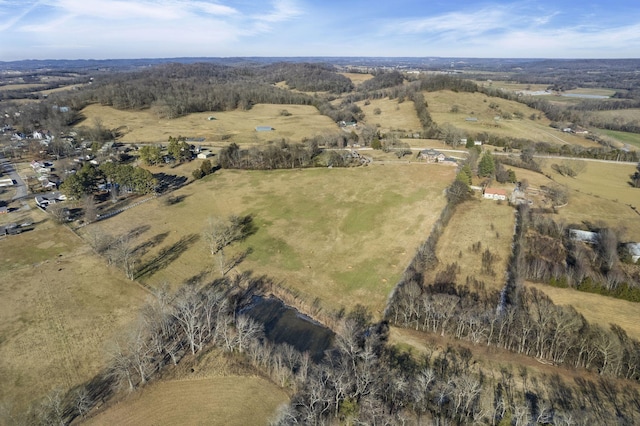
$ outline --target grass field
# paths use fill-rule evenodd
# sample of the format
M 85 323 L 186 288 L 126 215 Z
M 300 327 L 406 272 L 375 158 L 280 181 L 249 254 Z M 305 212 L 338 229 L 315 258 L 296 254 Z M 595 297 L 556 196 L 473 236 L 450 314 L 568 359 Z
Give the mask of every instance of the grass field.
M 457 262 L 460 268 L 457 282 L 464 285 L 467 275 L 485 282 L 487 291 L 498 290 L 504 288 L 506 268 L 510 253 L 515 220 L 514 209 L 505 203 L 499 204 L 495 201 L 478 198 L 460 205 L 451 219 L 439 241 L 437 249 L 437 255 L 440 262 L 439 270 L 444 268 L 448 264 Z M 482 254 L 487 248 L 498 257 L 493 265 L 494 275 L 482 272 Z M 481 241 L 481 251 L 477 253 L 472 252 L 472 245 Z
M 22 90 L 27 89 L 31 89 L 35 90 L 39 88 L 44 86 L 43 84 L 33 83 L 26 83 L 22 84 L 18 84 L 0 85 L 0 91 Z
M 264 425 L 275 413 L 278 406 L 288 401 L 288 395 L 274 384 L 264 379 L 256 377 L 236 376 L 238 377 L 220 377 L 196 380 L 164 381 L 153 383 L 121 403 L 83 423 L 89 425 L 179 425 Z
M 636 303 L 600 295 L 582 292 L 569 288 L 557 288 L 541 284 L 527 283 L 527 286 L 534 287 L 542 291 L 551 298 L 554 303 L 558 305 L 568 305 L 572 306 L 590 322 L 600 325 L 606 329 L 611 323 L 619 325 L 627 332 L 629 336 L 640 340 L 640 323 L 637 318 L 640 318 L 640 303 Z
M 124 279 L 121 273 L 107 268 L 103 259 L 95 256 L 85 243 L 66 228 L 45 223 L 37 226 L 36 230 L 0 240 L 0 250 L 3 256 L 0 262 L 0 378 L 0 400 L 19 410 L 26 408 L 28 404 L 58 386 L 65 389 L 89 379 L 103 367 L 105 358 L 105 344 L 133 318 L 146 295 L 138 286 Z
M 450 91 L 424 92 L 429 106 L 429 111 L 434 121 L 439 125 L 449 123 L 473 136 L 484 131 L 497 136 L 528 139 L 538 141 L 543 141 L 553 144 L 574 144 L 584 146 L 598 146 L 595 142 L 573 134 L 562 133 L 555 129 L 549 127 L 550 122 L 538 111 L 517 102 L 496 98 L 489 97 L 480 93 L 457 93 Z M 495 120 L 502 113 L 521 113 L 524 118 L 503 119 Z M 533 120 L 529 118 L 532 114 L 541 115 L 540 119 Z M 469 117 L 477 117 L 477 122 L 465 121 Z M 454 105 L 458 106 L 458 112 L 450 112 Z M 495 108 L 489 108 L 491 104 L 495 104 Z
M 232 111 L 196 113 L 174 119 L 160 118 L 153 110 L 131 111 L 122 111 L 109 107 L 94 104 L 83 109 L 82 114 L 87 118 L 78 126 L 93 126 L 94 118 L 100 118 L 104 127 L 111 129 L 119 129 L 124 135 L 118 140 L 125 143 L 147 142 L 166 143 L 169 136 L 181 135 L 190 138 L 204 138 L 207 143 L 218 143 L 223 141 L 224 145 L 233 142 L 242 144 L 263 142 L 273 140 L 289 139 L 294 142 L 322 133 L 339 131 L 337 125 L 329 118 L 320 114 L 314 106 L 258 104 L 248 111 Z M 256 126 L 270 126 L 276 130 L 264 132 L 256 132 Z M 286 109 L 291 115 L 285 116 L 280 113 Z M 214 120 L 207 119 L 214 116 Z
M 418 119 L 413 102 L 409 101 L 398 103 L 398 99 L 393 99 L 383 98 L 385 99 L 371 100 L 369 105 L 365 105 L 364 101 L 357 103 L 365 114 L 365 122 L 370 125 L 378 126 L 381 133 L 385 133 L 391 130 L 402 130 L 408 133 L 420 131 L 422 127 Z M 378 107 L 381 113 L 377 116 L 374 112 Z
M 175 254 L 171 261 L 141 279 L 152 286 L 167 281 L 179 286 L 186 279 L 208 271 L 215 276 L 214 262 L 199 237 L 210 215 L 253 215 L 257 231 L 236 249 L 250 248 L 254 250 L 240 266 L 244 270 L 251 270 L 256 274 L 266 274 L 303 294 L 309 302 L 319 297 L 323 306 L 333 309 L 350 308 L 359 303 L 366 305 L 376 314 L 383 310 L 387 297 L 418 246 L 426 237 L 445 202 L 443 190 L 452 180 L 455 170 L 451 167 L 413 163 L 405 164 L 372 165 L 366 168 L 283 170 L 270 172 L 222 170 L 175 193 L 185 197 L 183 202 L 164 208 L 162 199 L 151 201 L 93 226 L 103 228 L 111 233 L 125 232 L 131 228 L 150 226 L 137 240 L 138 244 L 161 240 L 141 261 L 141 265 L 152 264 L 163 249 Z
M 564 177 L 551 170 L 551 164 L 563 162 L 561 160 L 547 159 L 541 162 L 544 172 L 551 175 L 555 181 L 571 189 L 569 204 L 559 210 L 558 216 L 569 223 L 579 223 L 583 221 L 595 222 L 602 221 L 623 230 L 623 234 L 631 241 L 640 241 L 640 217 L 628 206 L 630 205 L 640 208 L 640 194 L 636 188 L 632 188 L 628 183 L 630 175 L 635 171 L 635 165 L 629 164 L 586 162 L 586 169 L 575 178 Z
M 373 75 L 369 74 L 359 73 L 339 73 L 351 80 L 355 86 L 357 86 L 363 82 L 373 78 Z
M 627 132 L 616 131 L 604 129 L 594 129 L 595 132 L 601 135 L 607 136 L 623 144 L 627 144 L 640 150 L 640 134 Z M 637 113 L 640 114 L 640 111 Z

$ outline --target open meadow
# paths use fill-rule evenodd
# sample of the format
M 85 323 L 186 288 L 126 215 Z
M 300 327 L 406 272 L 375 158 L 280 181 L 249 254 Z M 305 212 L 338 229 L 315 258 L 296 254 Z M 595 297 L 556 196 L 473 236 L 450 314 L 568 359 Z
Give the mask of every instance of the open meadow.
M 162 381 L 149 384 L 130 398 L 86 421 L 85 425 L 157 425 L 175 425 L 179 424 L 192 425 L 264 425 L 275 413 L 278 406 L 288 402 L 288 395 L 276 385 L 262 378 L 245 376 L 230 376 L 191 380 Z
M 485 132 L 502 137 L 520 138 L 546 142 L 555 145 L 572 144 L 589 147 L 599 146 L 595 143 L 575 134 L 563 133 L 548 126 L 550 122 L 542 113 L 523 104 L 494 97 L 489 97 L 481 93 L 467 93 L 444 90 L 433 92 L 425 92 L 425 97 L 429 105 L 428 109 L 435 123 L 441 126 L 447 122 L 473 136 L 479 133 Z M 510 119 L 495 118 L 510 113 L 514 117 Z M 453 105 L 457 106 L 458 112 L 452 112 Z M 477 119 L 477 121 L 467 121 L 468 118 Z M 529 118 L 535 114 L 535 121 Z M 521 114 L 521 118 L 517 118 L 516 114 Z
M 487 292 L 499 291 L 504 287 L 506 270 L 510 255 L 515 221 L 515 210 L 506 203 L 499 203 L 495 201 L 477 198 L 459 205 L 439 240 L 437 248 L 437 256 L 440 262 L 437 272 L 445 269 L 447 265 L 456 262 L 460 268 L 457 277 L 458 284 L 464 284 L 468 276 L 484 282 Z M 494 257 L 491 267 L 483 268 L 482 258 L 484 250 L 489 250 Z M 473 245 L 480 243 L 478 250 L 473 251 Z
M 380 133 L 384 133 L 395 130 L 399 130 L 408 133 L 419 132 L 422 128 L 421 124 L 417 116 L 413 102 L 409 101 L 400 102 L 396 99 L 383 98 L 383 99 L 370 100 L 367 106 L 365 101 L 357 102 L 357 104 L 365 114 L 365 123 L 369 125 L 373 125 L 379 128 Z M 379 114 L 375 113 L 379 110 Z
M 342 75 L 350 79 L 352 82 L 356 87 L 362 83 L 368 80 L 373 78 L 373 74 L 363 73 L 339 73 Z
M 108 345 L 136 315 L 147 294 L 137 285 L 125 279 L 121 272 L 107 267 L 103 259 L 95 255 L 87 245 L 67 228 L 47 223 L 39 223 L 35 230 L 4 238 L 0 243 L 0 349 L 0 401 L 13 410 L 22 411 L 32 402 L 56 388 L 67 389 L 88 380 L 104 367 Z
M 142 230 L 134 243 L 148 247 L 139 264 L 139 280 L 154 287 L 168 281 L 175 287 L 194 277 L 214 278 L 219 272 L 200 237 L 210 216 L 226 217 L 231 214 L 252 216 L 256 232 L 234 248 L 236 252 L 247 249 L 252 250 L 238 268 L 251 271 L 257 275 L 266 274 L 302 295 L 309 303 L 318 298 L 322 306 L 331 310 L 350 309 L 359 303 L 369 307 L 378 318 L 385 306 L 387 297 L 420 243 L 426 238 L 445 203 L 444 189 L 454 177 L 455 169 L 447 166 L 421 164 L 412 162 L 354 168 L 253 171 L 221 170 L 174 193 L 183 200 L 167 207 L 162 197 L 84 229 L 99 228 L 111 234 L 126 233 L 135 228 Z
M 640 208 L 640 194 L 637 188 L 632 188 L 628 183 L 631 175 L 635 170 L 635 165 L 623 163 L 611 163 L 576 160 L 584 166 L 584 170 L 574 178 L 563 176 L 552 170 L 551 166 L 567 160 L 559 159 L 545 159 L 540 161 L 544 172 L 550 175 L 558 184 L 565 185 L 570 189 L 569 204 L 558 211 L 558 217 L 563 219 L 568 223 L 579 223 L 583 222 L 596 223 L 600 221 L 623 231 L 622 235 L 630 241 L 640 241 L 640 215 L 629 206 Z
M 81 110 L 86 119 L 77 125 L 92 127 L 96 119 L 101 120 L 103 126 L 110 129 L 117 129 L 123 135 L 118 140 L 124 143 L 166 143 L 169 137 L 181 135 L 190 138 L 203 138 L 206 144 L 221 142 L 225 145 L 232 141 L 241 144 L 250 144 L 274 140 L 289 139 L 293 142 L 298 142 L 305 138 L 309 138 L 319 134 L 338 131 L 336 124 L 329 118 L 320 114 L 314 106 L 261 104 L 255 105 L 248 111 L 239 110 L 215 112 L 193 113 L 186 116 L 173 119 L 162 118 L 157 113 L 150 109 L 138 111 L 122 111 L 111 107 L 93 104 Z M 256 126 L 272 126 L 273 131 L 257 132 Z M 291 115 L 283 115 L 284 109 Z

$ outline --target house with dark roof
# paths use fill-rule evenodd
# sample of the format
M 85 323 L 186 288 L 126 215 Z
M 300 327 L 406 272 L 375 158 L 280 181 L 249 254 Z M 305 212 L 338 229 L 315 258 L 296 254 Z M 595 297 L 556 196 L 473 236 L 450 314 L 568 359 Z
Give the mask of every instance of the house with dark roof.
M 420 152 L 419 157 L 419 158 L 427 160 L 427 162 L 441 162 L 445 161 L 446 157 L 443 153 L 440 153 L 440 152 L 433 149 L 425 149 Z

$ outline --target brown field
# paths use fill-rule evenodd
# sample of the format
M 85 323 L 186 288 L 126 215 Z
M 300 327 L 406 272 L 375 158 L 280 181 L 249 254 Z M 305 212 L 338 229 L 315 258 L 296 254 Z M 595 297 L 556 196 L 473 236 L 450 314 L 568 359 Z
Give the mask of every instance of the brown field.
M 409 101 L 398 103 L 398 99 L 393 99 L 383 98 L 385 99 L 371 100 L 369 105 L 365 105 L 365 101 L 357 102 L 358 106 L 362 109 L 365 114 L 365 123 L 379 127 L 381 134 L 392 130 L 402 130 L 406 132 L 415 132 L 420 131 L 422 127 L 415 111 L 413 102 Z M 375 115 L 374 111 L 378 107 L 381 111 L 381 115 Z
M 31 89 L 35 90 L 39 88 L 44 86 L 43 84 L 33 83 L 26 83 L 22 84 L 18 84 L 0 85 L 0 91 L 22 90 L 27 89 Z
M 79 384 L 95 375 L 104 365 L 106 344 L 134 317 L 146 294 L 140 287 L 124 279 L 121 272 L 107 268 L 104 260 L 94 255 L 85 243 L 66 228 L 45 223 L 37 225 L 35 230 L 0 240 L 0 250 L 3 256 L 0 262 L 0 361 L 0 400 L 19 411 L 56 387 L 67 388 Z
M 640 117 L 640 109 L 637 108 L 633 109 L 614 110 L 606 111 L 594 111 L 590 112 L 590 114 L 607 119 L 620 119 L 624 122 L 636 120 Z
M 545 90 L 550 86 L 547 84 L 533 84 L 519 83 L 510 81 L 494 80 L 489 81 L 487 80 L 472 80 L 480 86 L 489 87 L 496 89 L 500 89 L 508 91 L 541 91 Z
M 551 170 L 551 165 L 555 163 L 562 163 L 562 159 L 547 159 L 541 162 L 544 172 L 550 174 L 555 181 L 571 189 L 569 204 L 559 210 L 559 217 L 564 219 L 569 223 L 579 223 L 583 221 L 594 223 L 601 221 L 624 231 L 623 233 L 629 240 L 640 241 L 640 217 L 629 206 L 630 204 L 640 209 L 640 197 L 637 189 L 633 188 L 628 185 L 629 176 L 634 172 L 635 166 L 631 164 L 585 161 L 586 169 L 575 178 L 564 177 Z
M 536 288 L 547 294 L 556 305 L 563 305 L 572 306 L 590 322 L 600 325 L 606 329 L 610 323 L 619 325 L 627 332 L 629 336 L 640 340 L 640 303 L 636 303 L 596 294 L 582 292 L 569 288 L 557 288 L 546 285 L 527 282 L 527 286 Z
M 439 270 L 456 261 L 460 268 L 458 279 L 458 284 L 465 284 L 467 275 L 485 282 L 487 291 L 503 289 L 505 282 L 505 273 L 511 250 L 511 245 L 515 221 L 515 213 L 513 208 L 504 203 L 477 198 L 459 206 L 446 228 L 438 243 L 437 254 L 440 264 Z M 497 256 L 493 267 L 495 274 L 491 275 L 482 272 L 482 252 L 487 249 Z M 481 251 L 477 253 L 472 252 L 472 245 L 481 241 Z
M 149 225 L 150 229 L 139 236 L 137 243 L 161 240 L 141 261 L 141 265 L 156 265 L 158 270 L 140 279 L 153 287 L 166 281 L 178 286 L 186 279 L 202 273 L 208 276 L 217 276 L 213 261 L 199 237 L 209 217 L 233 214 L 252 214 L 258 231 L 235 249 L 250 248 L 254 250 L 241 265 L 240 269 L 270 276 L 301 293 L 309 301 L 319 298 L 328 309 L 350 308 L 359 303 L 366 305 L 376 314 L 383 310 L 388 295 L 418 246 L 426 237 L 445 202 L 443 190 L 452 180 L 456 169 L 451 167 L 413 163 L 407 164 L 374 165 L 360 168 L 288 170 L 266 172 L 221 170 L 174 193 L 186 197 L 180 204 L 164 207 L 162 199 L 154 200 L 95 225 L 112 233 L 125 232 L 133 228 Z M 161 249 L 168 249 L 177 256 L 167 264 L 157 265 L 154 261 Z
M 153 110 L 131 111 L 122 111 L 109 107 L 94 104 L 85 108 L 82 112 L 87 119 L 78 126 L 93 126 L 94 118 L 100 118 L 104 127 L 121 131 L 123 136 L 118 140 L 125 143 L 149 142 L 156 143 L 166 143 L 169 137 L 181 135 L 191 138 L 205 138 L 207 143 L 224 141 L 225 145 L 231 142 L 242 143 L 256 143 L 274 140 L 289 139 L 294 142 L 322 133 L 339 131 L 337 125 L 329 118 L 320 114 L 314 106 L 260 104 L 247 111 L 233 111 L 196 113 L 174 119 L 160 118 Z M 255 126 L 272 126 L 275 131 L 255 132 Z M 286 109 L 291 115 L 286 117 L 279 113 Z M 216 120 L 208 120 L 212 115 Z
M 339 73 L 342 75 L 350 79 L 356 87 L 363 82 L 373 78 L 373 75 L 369 74 L 359 73 Z
M 278 406 L 288 402 L 288 396 L 283 390 L 267 380 L 257 377 L 236 376 L 238 377 L 220 377 L 195 380 L 163 381 L 152 383 L 121 403 L 83 423 L 89 425 L 175 425 L 179 424 L 192 425 L 264 425 L 275 413 Z
M 558 130 L 549 127 L 550 121 L 544 117 L 540 112 L 517 102 L 496 98 L 489 97 L 480 93 L 457 93 L 450 91 L 424 92 L 429 106 L 429 111 L 434 121 L 439 125 L 449 123 L 473 135 L 484 132 L 498 136 L 528 139 L 547 142 L 553 144 L 572 144 L 584 146 L 599 146 L 595 143 L 577 135 L 559 132 Z M 519 110 L 525 117 L 521 119 L 514 118 L 509 120 L 502 119 L 496 120 L 493 118 L 500 115 L 500 111 L 513 114 Z M 452 105 L 456 105 L 460 108 L 458 113 L 451 113 Z M 540 119 L 532 120 L 528 118 L 533 114 L 542 115 Z M 464 120 L 468 117 L 476 117 L 478 122 L 468 122 Z M 498 109 L 488 108 L 491 103 L 498 104 Z

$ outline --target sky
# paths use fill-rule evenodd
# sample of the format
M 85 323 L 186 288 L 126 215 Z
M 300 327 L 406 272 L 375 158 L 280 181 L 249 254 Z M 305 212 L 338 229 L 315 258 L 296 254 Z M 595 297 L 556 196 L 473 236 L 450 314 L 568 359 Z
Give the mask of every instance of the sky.
M 526 0 L 522 1 L 380 0 L 116 0 L 0 0 L 0 61 L 31 59 L 97 59 L 276 56 L 284 57 L 321 56 L 527 58 L 640 58 L 640 2 L 636 0 Z

